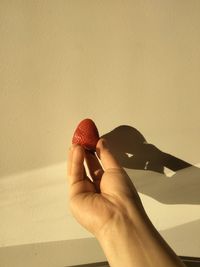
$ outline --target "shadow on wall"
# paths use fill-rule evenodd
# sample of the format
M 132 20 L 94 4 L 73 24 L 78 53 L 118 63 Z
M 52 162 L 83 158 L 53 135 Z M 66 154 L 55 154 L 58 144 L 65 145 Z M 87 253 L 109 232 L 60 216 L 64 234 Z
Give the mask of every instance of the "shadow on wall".
M 123 125 L 116 128 L 110 132 L 101 136 L 107 140 L 109 147 L 119 162 L 123 167 L 128 169 L 127 171 L 139 192 L 147 195 L 162 203 L 169 204 L 200 204 L 200 195 L 199 191 L 200 185 L 200 169 L 174 156 L 159 150 L 154 144 L 149 144 L 141 133 L 136 129 L 130 126 Z

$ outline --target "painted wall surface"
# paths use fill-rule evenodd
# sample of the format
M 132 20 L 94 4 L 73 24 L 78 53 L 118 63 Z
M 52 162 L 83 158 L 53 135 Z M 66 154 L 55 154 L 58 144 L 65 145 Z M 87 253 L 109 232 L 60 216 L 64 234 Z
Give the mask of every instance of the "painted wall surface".
M 200 214 L 200 146 L 199 142 L 200 124 L 199 116 L 200 112 L 200 73 L 200 4 L 199 0 L 139 1 L 90 0 L 46 1 L 12 1 L 0 0 L 0 7 L 0 148 L 0 245 L 5 246 L 92 237 L 78 225 L 67 210 L 66 156 L 73 132 L 78 122 L 84 118 L 89 117 L 95 121 L 101 134 L 109 139 L 118 159 L 127 170 L 141 195 L 143 203 L 152 221 L 167 240 L 180 255 L 195 256 L 200 257 Z M 25 227 L 24 232 L 14 221 Z M 120 141 L 124 146 L 115 146 Z M 118 127 L 126 124 L 129 127 Z

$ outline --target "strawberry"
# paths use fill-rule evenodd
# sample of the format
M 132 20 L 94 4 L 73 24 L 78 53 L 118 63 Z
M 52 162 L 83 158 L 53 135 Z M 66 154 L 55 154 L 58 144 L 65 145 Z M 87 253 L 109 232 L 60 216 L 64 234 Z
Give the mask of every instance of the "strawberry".
M 91 151 L 95 151 L 96 149 L 96 145 L 99 139 L 99 135 L 98 130 L 95 124 L 92 120 L 87 118 L 87 119 L 82 120 L 78 125 L 75 131 L 72 139 L 72 143 L 74 144 L 78 144 L 82 146 L 87 150 Z

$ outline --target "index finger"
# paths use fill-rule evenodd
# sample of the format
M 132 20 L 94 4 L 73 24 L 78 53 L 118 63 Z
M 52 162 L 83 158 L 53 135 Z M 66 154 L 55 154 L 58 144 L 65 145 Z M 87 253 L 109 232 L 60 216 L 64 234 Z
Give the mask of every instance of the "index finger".
M 71 185 L 85 178 L 85 171 L 83 163 L 84 161 L 84 151 L 82 147 L 77 145 L 72 145 L 71 149 L 69 151 L 67 163 L 67 172 L 69 179 L 69 181 Z

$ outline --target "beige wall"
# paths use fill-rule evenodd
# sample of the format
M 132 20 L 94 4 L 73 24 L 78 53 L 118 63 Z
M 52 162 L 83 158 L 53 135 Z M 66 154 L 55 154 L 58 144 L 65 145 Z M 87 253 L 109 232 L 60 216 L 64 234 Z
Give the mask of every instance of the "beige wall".
M 196 1 L 81 1 L 8 1 L 0 0 L 0 60 L 1 64 L 0 75 L 1 88 L 0 93 L 0 166 L 0 172 L 1 176 L 62 161 L 66 158 L 66 149 L 70 141 L 73 130 L 78 121 L 85 117 L 92 117 L 96 122 L 102 134 L 121 124 L 129 124 L 139 129 L 147 139 L 164 149 L 193 163 L 199 162 L 199 126 L 200 45 L 200 18 L 199 14 L 200 2 Z
M 200 83 L 200 0 L 138 1 L 95 0 L 41 1 L 14 1 L 0 0 L 0 178 L 16 174 L 24 172 L 64 162 L 73 131 L 79 121 L 87 116 L 94 119 L 102 135 L 122 124 L 127 124 L 138 129 L 148 141 L 167 152 L 193 164 L 200 164 L 200 145 L 199 141 L 200 125 L 199 115 Z M 160 222 L 161 227 L 164 223 L 163 231 L 170 227 L 189 222 L 181 217 L 186 207 L 182 207 L 180 217 L 173 216 L 168 209 L 170 219 Z M 155 204 L 152 199 L 144 198 L 148 209 L 156 224 L 158 211 L 165 211 L 159 203 Z M 199 205 L 191 205 L 193 210 L 189 217 L 199 212 Z M 181 244 L 176 243 L 170 235 L 171 242 L 181 251 Z M 178 215 L 179 206 L 172 213 Z M 30 193 L 23 186 L 24 194 Z M 197 215 L 193 219 L 198 221 Z

